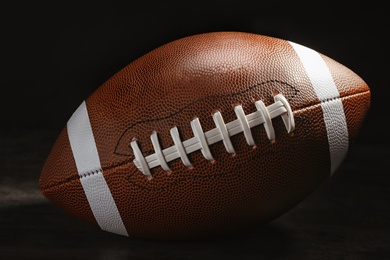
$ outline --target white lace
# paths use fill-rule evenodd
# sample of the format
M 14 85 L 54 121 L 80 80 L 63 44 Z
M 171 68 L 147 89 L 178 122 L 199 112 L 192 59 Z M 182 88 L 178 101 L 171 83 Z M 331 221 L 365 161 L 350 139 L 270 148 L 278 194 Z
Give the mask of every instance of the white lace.
M 177 127 L 170 128 L 170 132 L 174 145 L 168 148 L 162 149 L 158 140 L 157 131 L 152 131 L 151 140 L 155 153 L 148 156 L 144 157 L 134 137 L 130 143 L 135 157 L 134 162 L 135 166 L 149 179 L 153 178 L 149 169 L 160 166 L 167 172 L 172 173 L 167 162 L 180 158 L 183 164 L 189 168 L 193 167 L 187 155 L 199 149 L 204 157 L 211 162 L 215 161 L 208 146 L 217 142 L 222 141 L 228 153 L 234 156 L 235 150 L 230 139 L 230 137 L 239 133 L 243 132 L 248 146 L 256 147 L 252 134 L 251 129 L 258 125 L 263 124 L 268 138 L 271 142 L 275 142 L 275 133 L 272 123 L 272 119 L 280 115 L 289 134 L 295 129 L 295 123 L 293 113 L 287 100 L 282 94 L 278 94 L 273 97 L 275 102 L 267 107 L 262 101 L 255 101 L 256 109 L 258 110 L 246 116 L 241 105 L 237 105 L 234 109 L 237 119 L 231 122 L 225 124 L 221 114 L 218 110 L 213 113 L 213 119 L 217 128 L 204 132 L 198 118 L 191 120 L 191 128 L 195 136 L 185 141 L 181 140 Z

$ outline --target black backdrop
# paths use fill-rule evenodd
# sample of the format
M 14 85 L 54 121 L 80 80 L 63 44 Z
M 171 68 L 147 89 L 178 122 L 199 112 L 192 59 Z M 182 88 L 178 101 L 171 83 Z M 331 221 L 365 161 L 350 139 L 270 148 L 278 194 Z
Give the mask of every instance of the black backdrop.
M 257 259 L 263 257 L 269 259 L 390 259 L 390 202 L 388 162 L 390 158 L 388 101 L 390 89 L 388 81 L 390 51 L 388 37 L 390 20 L 387 9 L 372 2 L 350 2 L 354 5 L 342 6 L 341 2 L 315 1 L 300 4 L 296 1 L 261 1 L 181 2 L 169 5 L 162 1 L 157 4 L 149 2 L 89 1 L 16 1 L 0 5 L 1 78 L 0 125 L 0 259 L 7 259 Z M 133 240 L 97 230 L 75 220 L 52 205 L 39 193 L 38 180 L 41 168 L 57 135 L 79 104 L 106 80 L 126 65 L 149 51 L 173 40 L 186 36 L 210 31 L 244 31 L 272 36 L 296 42 L 318 51 L 344 64 L 363 78 L 371 88 L 372 96 L 371 108 L 356 143 L 340 170 L 326 183 L 294 209 L 264 228 L 237 234 L 227 238 L 184 243 L 162 243 L 154 241 Z

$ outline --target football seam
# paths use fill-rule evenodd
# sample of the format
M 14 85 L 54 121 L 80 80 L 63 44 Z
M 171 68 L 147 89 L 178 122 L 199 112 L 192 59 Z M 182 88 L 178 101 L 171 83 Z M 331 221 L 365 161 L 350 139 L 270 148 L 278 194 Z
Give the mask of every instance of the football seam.
M 117 167 L 123 166 L 130 163 L 133 163 L 134 155 L 130 155 L 128 160 L 112 165 L 103 167 L 86 172 L 82 174 L 78 174 L 74 176 L 68 178 L 63 181 L 59 182 L 46 186 L 42 186 L 41 189 L 43 191 L 47 191 L 52 188 L 61 186 L 66 184 L 83 178 L 87 178 L 97 174 L 103 174 L 103 172 L 108 171 Z M 361 92 L 355 93 L 345 96 L 326 99 L 318 103 L 301 108 L 293 111 L 293 113 L 302 112 L 300 111 L 306 110 L 317 107 L 322 104 L 330 102 L 336 100 L 342 100 L 352 98 L 357 96 L 362 95 L 370 94 L 370 90 L 366 90 Z M 214 174 L 212 175 L 205 175 L 204 177 L 213 177 L 220 176 L 228 174 Z M 187 180 L 197 178 L 200 176 L 194 176 L 194 178 L 185 179 Z M 138 187 L 143 187 L 138 185 L 134 185 Z M 135 168 L 134 170 L 139 170 Z
M 80 179 L 89 177 L 90 176 L 98 174 L 103 172 L 103 170 L 104 169 L 101 168 L 97 169 L 87 172 L 79 174 L 80 178 Z M 113 168 L 115 168 L 114 166 Z
M 367 94 L 370 94 L 370 90 L 366 90 L 366 91 L 359 92 L 344 96 L 334 97 L 333 98 L 329 98 L 322 100 L 318 103 L 309 106 L 303 107 L 302 107 L 293 111 L 293 113 L 299 112 L 304 110 L 309 109 L 316 106 L 338 100 L 342 100 L 355 97 L 356 96 Z

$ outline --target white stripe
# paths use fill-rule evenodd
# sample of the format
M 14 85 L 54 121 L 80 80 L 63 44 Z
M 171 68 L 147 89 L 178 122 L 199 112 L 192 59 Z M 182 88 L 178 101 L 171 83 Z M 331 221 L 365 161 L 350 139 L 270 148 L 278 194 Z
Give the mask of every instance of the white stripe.
M 67 130 L 70 143 L 74 157 L 78 172 L 81 175 L 94 171 L 101 169 L 100 161 L 95 142 L 85 102 L 83 102 L 74 113 L 67 123 Z
M 348 148 L 348 131 L 342 103 L 340 99 L 334 99 L 327 102 L 322 103 L 322 107 L 324 116 L 324 120 L 326 125 L 328 135 L 328 139 L 330 148 L 331 162 L 332 162 L 331 169 L 331 175 L 335 172 L 344 159 L 346 155 Z
M 123 235 L 128 236 L 127 232 L 109 188 L 103 176 L 99 157 L 94 137 L 90 123 L 85 100 L 74 113 L 67 123 L 67 128 L 68 136 L 78 172 L 80 176 L 80 180 L 93 214 L 100 228 L 107 231 Z
M 319 100 L 320 100 L 327 133 L 330 152 L 331 166 L 331 170 L 330 175 L 333 175 L 344 159 L 348 150 L 348 130 L 344 111 L 338 90 L 335 84 L 332 76 L 328 68 L 326 63 L 316 51 L 295 43 L 289 42 L 292 46 L 298 55 L 310 80 Z

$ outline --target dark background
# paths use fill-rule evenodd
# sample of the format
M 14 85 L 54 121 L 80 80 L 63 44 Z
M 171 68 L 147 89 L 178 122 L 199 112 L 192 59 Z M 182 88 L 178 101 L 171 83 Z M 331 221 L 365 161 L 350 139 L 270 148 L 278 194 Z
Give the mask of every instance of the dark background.
M 163 2 L 157 4 L 110 1 L 105 3 L 95 1 L 89 3 L 17 1 L 11 4 L 2 5 L 0 19 L 1 62 L 0 141 L 0 259 L 214 259 L 220 257 L 226 259 L 257 259 L 261 258 L 306 259 L 390 259 L 389 167 L 389 110 L 386 106 L 389 95 L 389 43 L 388 38 L 390 19 L 385 7 L 371 3 L 355 3 L 342 9 L 339 3 L 324 2 L 311 5 L 277 1 L 248 3 L 240 1 L 231 2 L 181 2 L 170 6 Z M 372 94 L 371 108 L 358 138 L 353 145 L 345 161 L 333 177 L 294 209 L 264 227 L 256 227 L 226 236 L 198 241 L 167 242 L 129 239 L 94 229 L 69 217 L 46 200 L 39 192 L 38 182 L 40 171 L 56 137 L 78 105 L 106 80 L 133 60 L 161 45 L 185 36 L 212 31 L 242 31 L 272 36 L 296 42 L 318 51 L 344 64 L 363 78 L 371 88 Z

